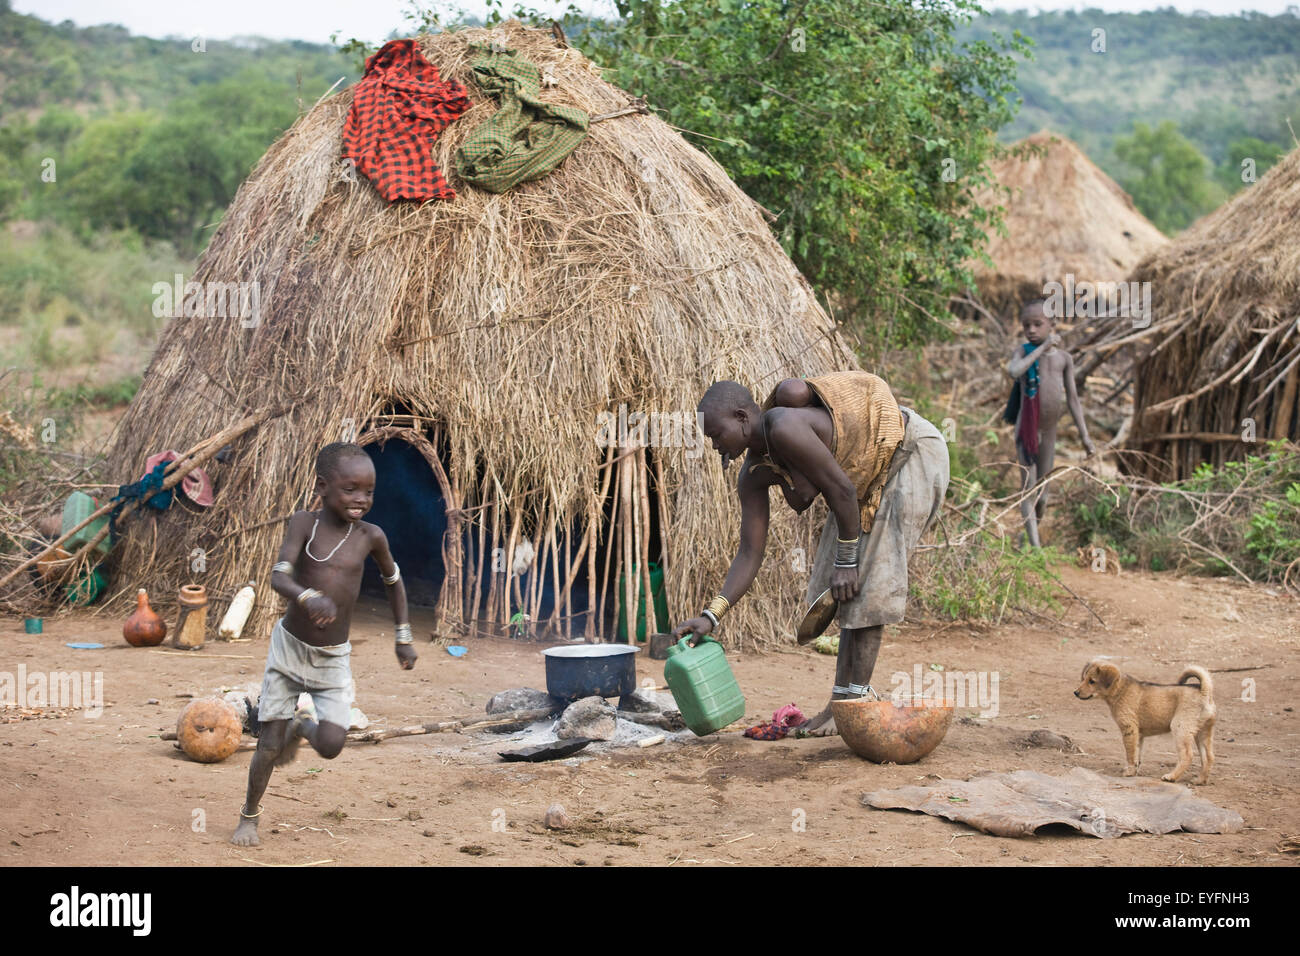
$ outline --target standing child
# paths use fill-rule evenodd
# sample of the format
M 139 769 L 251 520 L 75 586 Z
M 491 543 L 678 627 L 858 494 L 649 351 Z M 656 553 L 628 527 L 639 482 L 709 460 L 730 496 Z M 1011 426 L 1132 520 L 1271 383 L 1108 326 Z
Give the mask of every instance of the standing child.
M 292 516 L 271 577 L 272 588 L 291 602 L 284 616 L 274 625 L 258 710 L 261 729 L 257 748 L 251 762 L 246 797 L 232 843 L 242 846 L 257 845 L 260 803 L 274 767 L 293 760 L 301 739 L 306 739 L 320 756 L 332 760 L 344 746 L 352 703 L 349 632 L 350 617 L 359 592 L 366 557 L 374 557 L 385 583 L 396 626 L 396 655 L 403 670 L 412 668 L 416 660 L 403 585 L 382 529 L 360 520 L 373 504 L 375 470 L 369 457 L 360 445 L 338 442 L 323 447 L 316 459 L 316 492 L 323 503 L 319 512 L 297 512 Z M 299 693 L 310 693 L 315 714 L 295 709 Z
M 1063 349 L 1043 299 L 1028 302 L 1021 310 L 1022 329 L 1027 342 L 1016 347 L 1006 369 L 1017 381 L 1012 398 L 1013 407 L 1018 393 L 1018 409 L 1015 415 L 1015 442 L 1023 479 L 1022 490 L 1030 489 L 1054 469 L 1056 430 L 1063 411 L 1068 407 L 1089 457 L 1097 450 L 1089 437 L 1076 389 L 1074 366 L 1070 354 Z M 1045 513 L 1047 490 L 1046 486 L 1021 502 L 1021 509 L 1030 546 L 1041 547 L 1038 525 Z

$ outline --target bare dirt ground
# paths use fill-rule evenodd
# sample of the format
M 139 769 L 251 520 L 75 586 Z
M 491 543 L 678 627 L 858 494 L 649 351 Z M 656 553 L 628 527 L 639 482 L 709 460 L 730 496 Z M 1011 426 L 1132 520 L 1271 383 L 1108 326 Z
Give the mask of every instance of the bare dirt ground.
M 1300 613 L 1296 600 L 1230 582 L 1135 573 L 1117 577 L 1068 568 L 1063 578 L 1106 621 L 1106 629 L 1074 602 L 1061 625 L 973 627 L 962 624 L 889 628 L 876 673 L 877 686 L 916 666 L 999 673 L 999 716 L 955 721 L 943 744 L 918 764 L 877 766 L 855 757 L 839 739 L 757 742 L 739 736 L 740 725 L 710 738 L 601 755 L 575 764 L 506 764 L 495 757 L 498 741 L 444 733 L 349 747 L 331 762 L 304 748 L 292 765 L 275 773 L 265 804 L 262 847 L 246 849 L 229 845 L 251 755 L 244 751 L 217 765 L 192 763 L 156 734 L 173 726 L 184 694 L 260 681 L 267 637 L 240 644 L 214 644 L 187 656 L 125 645 L 118 622 L 82 612 L 46 621 L 44 635 L 28 636 L 12 616 L 3 625 L 0 671 L 103 671 L 105 711 L 97 720 L 77 715 L 0 724 L 0 861 L 28 865 L 462 864 L 687 865 L 809 864 L 1294 865 L 1296 858 L 1275 849 L 1283 837 L 1300 837 L 1295 700 Z M 865 791 L 991 770 L 1031 769 L 1058 775 L 1077 765 L 1115 776 L 1123 770 L 1120 737 L 1103 703 L 1073 698 L 1083 663 L 1097 654 L 1113 655 L 1124 670 L 1149 680 L 1172 681 L 1188 661 L 1215 671 L 1217 764 L 1202 796 L 1241 813 L 1248 829 L 1237 835 L 1131 835 L 1109 841 L 1065 831 L 1024 839 L 993 838 L 959 824 L 908 812 L 869 810 L 858 803 Z M 481 712 L 491 693 L 512 686 L 545 687 L 540 646 L 479 638 L 461 660 L 427 644 L 414 672 L 399 671 L 387 636 L 392 623 L 373 605 L 360 614 L 354 632 L 358 704 L 375 723 L 389 727 Z M 791 646 L 778 652 L 732 658 L 754 724 L 792 700 L 811 714 L 826 701 L 833 674 L 833 659 Z M 1157 777 L 1175 763 L 1172 737 L 1148 740 L 1142 773 Z M 1075 755 L 1025 746 L 1023 738 L 1038 728 L 1070 736 L 1085 752 Z M 563 833 L 544 830 L 541 815 L 558 800 L 575 825 Z M 642 655 L 637 676 L 662 679 L 662 664 Z M 101 640 L 104 650 L 70 650 L 65 641 Z

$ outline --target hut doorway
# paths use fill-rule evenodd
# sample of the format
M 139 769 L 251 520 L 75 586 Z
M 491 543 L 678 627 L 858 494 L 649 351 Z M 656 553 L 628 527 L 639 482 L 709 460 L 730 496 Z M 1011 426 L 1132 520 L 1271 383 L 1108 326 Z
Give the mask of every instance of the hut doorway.
M 409 605 L 433 608 L 437 604 L 446 575 L 442 544 L 447 527 L 447 501 L 424 452 L 399 435 L 397 440 L 367 442 L 364 446 L 374 465 L 376 474 L 374 503 L 366 519 L 384 530 L 394 560 L 399 564 Z M 374 562 L 367 561 L 360 592 L 369 597 L 386 598 L 386 590 Z
M 642 568 L 656 598 L 651 607 L 655 618 L 648 633 L 671 627 L 666 601 L 666 550 L 662 534 L 663 518 L 658 464 L 648 449 L 642 449 L 633 457 L 622 458 L 620 465 L 641 500 L 631 521 L 626 506 L 620 507 L 620 474 L 605 480 L 600 493 L 600 509 L 590 515 L 598 524 L 590 529 L 586 517 L 575 517 L 567 524 L 539 525 L 536 511 L 517 515 L 488 494 L 488 483 L 480 473 L 478 485 L 484 491 L 477 503 L 469 506 L 462 543 L 466 580 L 464 608 L 473 633 L 517 633 L 516 616 L 529 615 L 528 635 L 548 639 L 627 640 L 627 622 L 619 623 L 627 591 L 626 565 L 633 566 L 632 585 L 637 598 L 645 593 Z M 632 634 L 643 637 L 647 633 L 645 623 L 634 618 Z M 519 532 L 511 552 L 507 545 L 513 527 Z M 611 452 L 607 467 L 615 462 Z

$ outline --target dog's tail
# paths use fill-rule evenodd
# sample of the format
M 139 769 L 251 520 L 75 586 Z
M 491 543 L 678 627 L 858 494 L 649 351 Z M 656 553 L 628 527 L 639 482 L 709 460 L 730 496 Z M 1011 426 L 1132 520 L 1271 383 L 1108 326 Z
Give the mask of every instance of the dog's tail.
M 1186 668 L 1177 680 L 1179 684 L 1187 683 L 1188 678 L 1194 677 L 1199 680 L 1202 697 L 1213 698 L 1213 684 L 1209 671 L 1197 665 L 1191 665 Z

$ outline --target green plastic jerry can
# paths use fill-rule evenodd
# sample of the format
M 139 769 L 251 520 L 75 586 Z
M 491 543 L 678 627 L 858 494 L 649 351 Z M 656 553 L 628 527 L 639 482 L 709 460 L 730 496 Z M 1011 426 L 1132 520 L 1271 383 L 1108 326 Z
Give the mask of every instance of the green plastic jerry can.
M 744 716 L 745 700 L 720 644 L 712 637 L 705 635 L 698 638 L 696 646 L 688 647 L 686 636 L 667 649 L 668 658 L 664 666 L 665 679 L 687 727 L 699 737 L 714 733 Z
M 62 515 L 61 532 L 65 534 L 92 514 L 98 507 L 97 501 L 89 495 L 80 491 L 74 491 L 66 501 Z M 90 542 L 108 524 L 109 516 L 105 514 L 67 539 L 63 546 L 70 552 L 74 552 Z M 105 536 L 95 547 L 96 556 L 101 558 L 107 555 L 111 547 L 109 536 Z
M 657 562 L 649 562 L 648 567 L 656 625 L 658 632 L 665 632 L 671 628 L 662 568 Z M 633 574 L 638 583 L 638 591 L 636 617 L 636 639 L 638 643 L 646 643 L 646 614 L 644 580 L 640 574 L 638 566 L 633 566 Z M 618 636 L 617 640 L 621 643 L 628 643 L 627 622 L 624 604 L 626 577 L 620 573 L 617 586 L 618 602 L 617 606 Z

